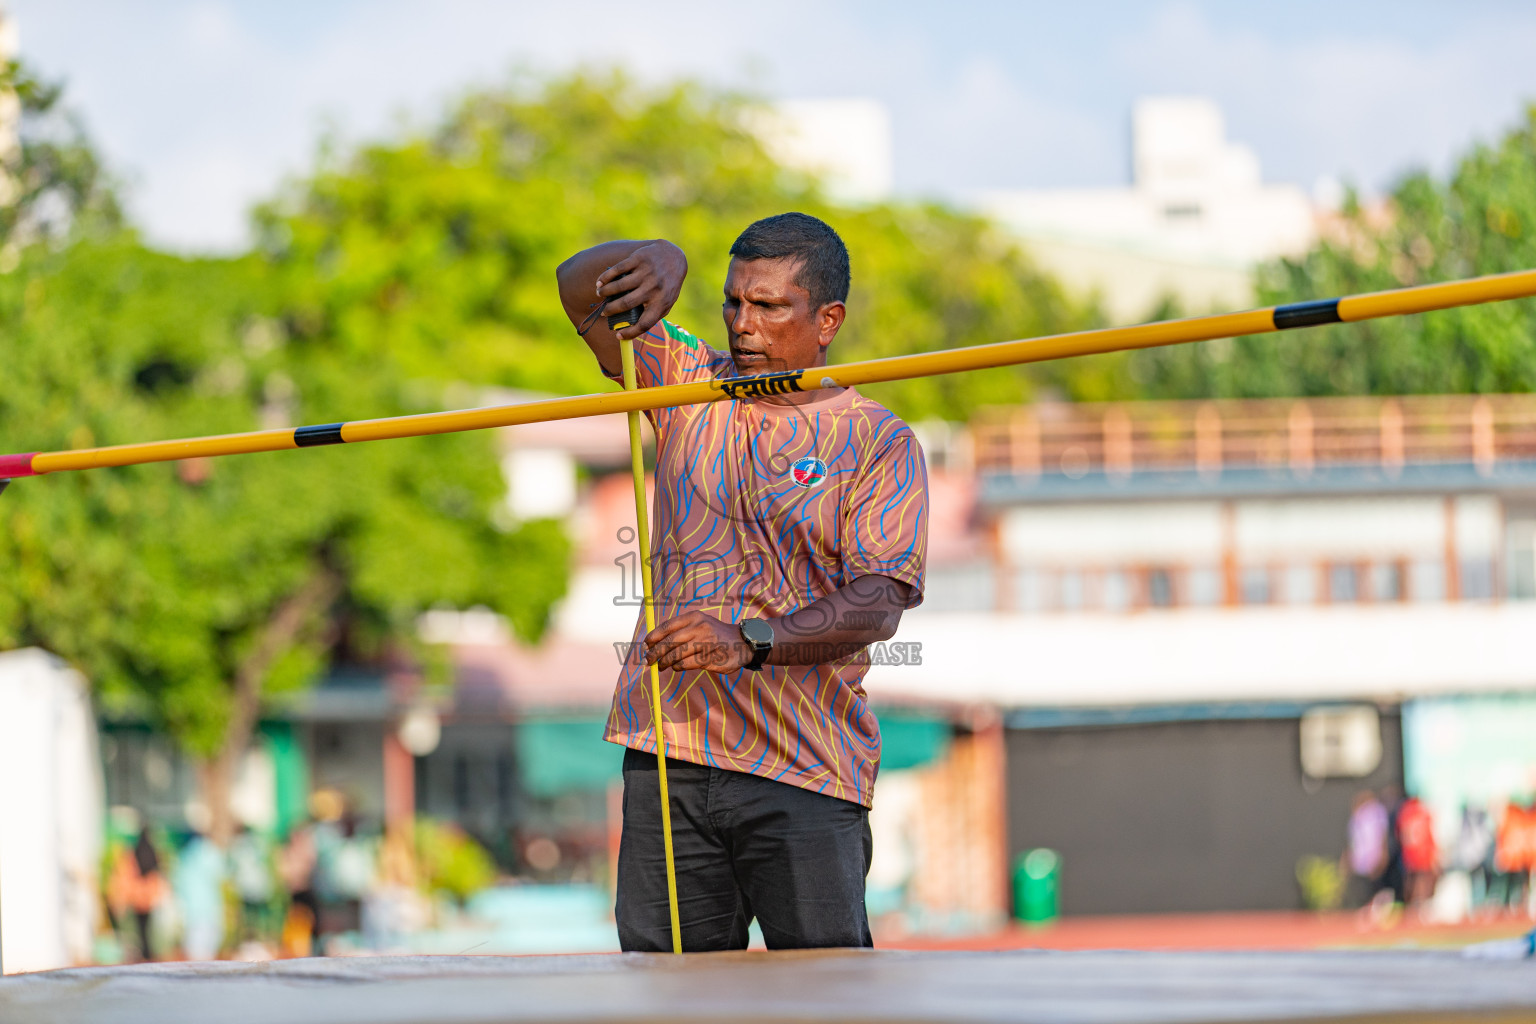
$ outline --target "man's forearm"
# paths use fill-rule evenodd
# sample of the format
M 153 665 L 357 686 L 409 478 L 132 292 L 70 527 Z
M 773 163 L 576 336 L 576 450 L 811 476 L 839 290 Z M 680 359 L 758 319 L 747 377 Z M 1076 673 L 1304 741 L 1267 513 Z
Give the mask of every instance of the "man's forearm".
M 687 260 L 681 249 L 664 239 L 610 241 L 582 251 L 565 260 L 556 270 L 559 295 L 568 318 L 577 328 L 587 325 L 583 337 L 606 374 L 616 377 L 620 368 L 620 338 L 608 326 L 599 309 L 615 314 L 643 306 L 643 312 L 636 324 L 621 330 L 624 337 L 636 338 L 658 323 L 676 300 L 687 271 Z
M 809 665 L 841 660 L 876 642 L 887 640 L 895 635 L 903 611 L 910 600 L 911 586 L 886 576 L 866 575 L 785 617 L 768 621 L 775 633 L 774 646 L 766 663 L 777 665 Z
M 556 274 L 560 297 L 569 317 L 578 325 L 587 316 L 596 300 L 595 281 L 604 270 L 620 262 L 654 240 L 616 240 L 597 245 L 574 254 L 559 265 Z

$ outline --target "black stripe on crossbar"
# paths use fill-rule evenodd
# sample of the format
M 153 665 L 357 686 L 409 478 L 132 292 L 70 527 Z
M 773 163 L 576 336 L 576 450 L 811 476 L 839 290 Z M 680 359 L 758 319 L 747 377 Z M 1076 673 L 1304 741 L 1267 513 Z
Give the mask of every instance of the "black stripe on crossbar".
M 1289 304 L 1276 307 L 1273 312 L 1274 329 L 1283 330 L 1342 322 L 1338 309 L 1339 299 L 1327 299 Z
M 294 439 L 296 446 L 301 447 L 319 446 L 343 443 L 342 433 L 343 423 L 308 426 L 296 428 L 294 432 Z

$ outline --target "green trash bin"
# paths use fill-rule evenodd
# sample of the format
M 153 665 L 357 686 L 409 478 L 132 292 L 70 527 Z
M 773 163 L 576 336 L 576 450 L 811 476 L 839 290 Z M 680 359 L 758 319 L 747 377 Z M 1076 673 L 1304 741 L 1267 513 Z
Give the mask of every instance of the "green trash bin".
M 1021 854 L 1016 861 L 1013 875 L 1014 887 L 1014 914 L 1017 920 L 1038 927 L 1053 922 L 1059 914 L 1059 883 L 1061 858 L 1055 851 L 1045 848 L 1036 848 Z

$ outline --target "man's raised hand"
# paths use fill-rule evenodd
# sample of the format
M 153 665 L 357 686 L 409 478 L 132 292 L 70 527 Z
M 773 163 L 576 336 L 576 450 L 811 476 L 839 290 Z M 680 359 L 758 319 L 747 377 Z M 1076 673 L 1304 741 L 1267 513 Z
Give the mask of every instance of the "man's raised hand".
M 632 340 L 653 327 L 668 313 L 678 297 L 687 272 L 687 259 L 680 249 L 666 240 L 639 241 L 621 240 L 599 244 L 567 258 L 556 271 L 561 301 L 569 320 L 580 331 L 606 375 L 617 378 L 621 370 L 620 337 Z M 625 312 L 638 306 L 644 309 L 639 322 L 617 333 L 609 329 L 604 316 Z
M 596 281 L 596 296 L 606 301 L 602 315 L 612 315 L 643 306 L 643 313 L 637 323 L 613 333 L 620 339 L 632 339 L 644 334 L 658 323 L 677 301 L 688 269 L 686 257 L 678 247 L 664 240 L 658 240 L 637 249 L 599 274 Z

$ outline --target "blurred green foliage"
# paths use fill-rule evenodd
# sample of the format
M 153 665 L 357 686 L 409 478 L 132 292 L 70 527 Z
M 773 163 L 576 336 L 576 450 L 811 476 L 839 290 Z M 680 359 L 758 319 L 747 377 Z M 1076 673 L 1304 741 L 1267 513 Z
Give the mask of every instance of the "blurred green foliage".
M 116 228 L 122 225 L 122 210 L 104 165 L 77 122 L 61 102 L 62 87 L 43 80 L 19 61 L 0 62 L 0 90 L 14 95 L 20 114 L 14 147 L 0 154 L 0 271 L 13 269 L 24 247 L 42 240 L 59 241 L 80 228 Z
M 1336 910 L 1342 905 L 1346 892 L 1348 878 L 1342 866 L 1337 860 L 1308 855 L 1299 859 L 1296 869 L 1296 876 L 1301 892 L 1303 906 L 1310 910 L 1323 912 Z
M 422 817 L 416 819 L 414 836 L 422 886 L 430 892 L 446 894 L 462 906 L 469 897 L 492 884 L 496 878 L 495 863 L 488 851 L 456 824 Z
M 409 644 L 415 615 L 435 603 L 488 605 L 508 615 L 524 638 L 536 638 L 565 583 L 566 540 L 553 522 L 511 525 L 498 519 L 504 488 L 490 434 L 468 434 L 381 444 L 75 473 L 18 482 L 0 503 L 0 646 L 42 645 L 80 666 L 111 702 L 136 703 L 200 757 L 222 749 L 235 677 L 286 601 L 319 572 L 337 576 L 341 595 L 309 620 L 268 660 L 267 691 L 303 686 L 334 658 L 377 663 L 391 644 Z M 128 238 L 80 240 L 60 253 L 37 251 L 0 282 L 0 327 L 8 341 L 7 387 L 0 391 L 0 445 L 9 450 L 68 448 L 326 420 L 325 398 L 345 382 L 372 410 L 387 415 L 442 407 L 442 388 L 404 379 L 389 362 L 315 354 L 288 338 L 281 325 L 282 287 L 258 260 L 189 260 L 147 251 Z
M 1138 397 L 1171 398 L 1506 392 L 1528 392 L 1536 388 L 1536 302 L 1524 300 L 1404 317 L 1144 351 L 1118 361 L 1128 379 L 1121 385 Z M 1266 304 L 1322 298 L 1536 267 L 1536 107 L 1531 107 L 1522 122 L 1495 144 L 1477 144 L 1458 164 L 1448 181 L 1441 182 L 1426 173 L 1411 174 L 1396 187 L 1385 210 L 1369 211 L 1351 197 L 1343 212 L 1342 224 L 1303 259 L 1267 266 L 1259 277 L 1260 300 Z

